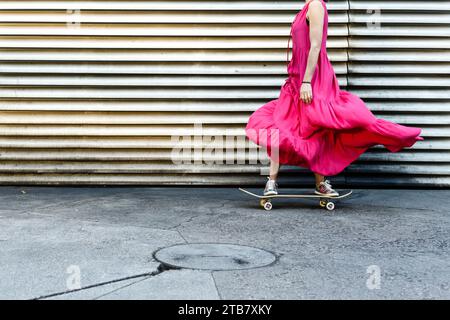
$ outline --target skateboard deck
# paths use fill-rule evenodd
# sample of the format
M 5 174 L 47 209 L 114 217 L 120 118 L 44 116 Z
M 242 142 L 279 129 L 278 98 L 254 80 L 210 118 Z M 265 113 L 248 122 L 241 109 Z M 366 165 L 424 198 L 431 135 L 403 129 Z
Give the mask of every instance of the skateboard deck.
M 239 188 L 239 190 L 247 194 L 260 199 L 260 204 L 264 209 L 268 211 L 273 208 L 272 201 L 270 200 L 277 198 L 302 198 L 319 199 L 319 205 L 324 208 L 330 211 L 335 209 L 335 200 L 339 200 L 347 197 L 352 194 L 352 190 L 346 191 L 338 196 L 328 196 L 312 194 L 282 194 L 266 196 L 256 194 L 242 188 Z

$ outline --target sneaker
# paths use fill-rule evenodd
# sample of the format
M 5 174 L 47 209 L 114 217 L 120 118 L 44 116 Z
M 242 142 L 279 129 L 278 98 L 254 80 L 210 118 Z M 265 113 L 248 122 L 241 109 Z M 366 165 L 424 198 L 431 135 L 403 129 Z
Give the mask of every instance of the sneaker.
M 278 191 L 277 188 L 278 186 L 275 180 L 271 180 L 269 176 L 264 191 L 264 196 L 278 195 Z
M 333 196 L 339 196 L 339 193 L 333 189 L 329 181 L 328 180 L 324 180 L 326 181 L 321 182 L 317 188 L 316 186 L 315 193 L 316 194 L 320 195 Z

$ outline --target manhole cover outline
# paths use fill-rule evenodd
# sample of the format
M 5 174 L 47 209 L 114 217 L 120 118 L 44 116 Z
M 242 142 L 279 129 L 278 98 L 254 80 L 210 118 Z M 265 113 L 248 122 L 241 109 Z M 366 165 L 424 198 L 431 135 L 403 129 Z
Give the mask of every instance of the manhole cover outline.
M 263 249 L 258 247 L 233 243 L 219 243 L 199 242 L 194 243 L 180 243 L 160 248 L 154 251 L 152 255 L 154 259 L 169 268 L 176 269 L 204 270 L 209 271 L 224 271 L 245 270 L 269 267 L 278 262 L 280 256 L 271 250 Z M 162 257 L 158 257 L 158 253 L 164 253 L 164 251 L 177 248 L 199 246 L 205 246 L 217 247 L 221 246 L 236 249 L 248 249 L 263 255 L 268 261 L 263 263 L 255 262 L 248 262 L 249 266 L 245 266 L 246 262 L 242 264 L 242 257 L 236 256 L 232 258 L 236 264 L 235 266 L 231 267 L 205 267 L 191 266 L 181 263 L 177 264 L 172 261 L 167 261 Z M 200 258 L 200 256 L 190 255 L 194 258 Z M 187 253 L 186 256 L 190 256 Z M 249 258 L 247 256 L 243 258 Z M 235 261 L 240 259 L 241 261 Z

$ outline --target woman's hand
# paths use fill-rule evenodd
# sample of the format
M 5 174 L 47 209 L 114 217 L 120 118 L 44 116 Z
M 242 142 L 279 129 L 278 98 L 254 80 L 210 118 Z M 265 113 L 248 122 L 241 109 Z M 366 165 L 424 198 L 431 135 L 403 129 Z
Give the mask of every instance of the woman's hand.
M 300 99 L 305 103 L 310 104 L 312 101 L 313 97 L 312 88 L 311 84 L 307 83 L 302 83 L 300 91 Z

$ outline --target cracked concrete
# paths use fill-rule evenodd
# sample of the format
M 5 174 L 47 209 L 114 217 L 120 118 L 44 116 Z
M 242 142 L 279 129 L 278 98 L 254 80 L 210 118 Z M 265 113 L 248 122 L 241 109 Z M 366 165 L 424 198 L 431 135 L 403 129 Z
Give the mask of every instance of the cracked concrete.
M 157 266 L 156 270 L 148 273 L 143 274 L 133 275 L 128 277 L 110 280 L 105 282 L 97 283 L 75 289 L 69 289 L 65 291 L 53 293 L 46 295 L 37 297 L 31 300 L 40 300 L 56 298 L 61 297 L 63 298 L 69 295 L 72 295 L 76 293 L 80 293 L 84 296 L 84 292 L 90 290 L 102 287 L 102 290 L 104 287 L 108 288 L 112 286 L 116 287 L 115 284 L 120 283 L 121 285 L 114 289 L 111 292 L 119 290 L 139 282 L 143 281 L 152 277 L 157 276 L 166 271 L 170 269 L 161 264 Z M 109 292 L 107 292 L 98 297 L 94 298 L 96 299 L 100 298 L 109 294 Z
M 324 299 L 450 298 L 450 239 L 450 190 L 355 190 L 351 198 L 338 203 L 336 211 L 332 214 L 318 207 L 316 201 L 289 199 L 274 201 L 274 208 L 270 213 L 259 208 L 257 199 L 246 196 L 234 188 L 213 188 L 63 187 L 1 187 L 0 198 L 0 299 L 31 299 L 45 296 L 49 299 Z M 264 268 L 233 271 L 175 270 L 157 271 L 159 263 L 152 258 L 152 253 L 157 249 L 176 244 L 200 242 L 232 243 L 258 247 L 276 253 L 279 257 L 277 263 Z M 369 290 L 367 267 L 377 265 L 381 272 L 381 289 Z M 82 290 L 70 291 L 68 286 L 73 266 L 79 268 Z

